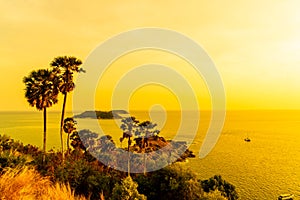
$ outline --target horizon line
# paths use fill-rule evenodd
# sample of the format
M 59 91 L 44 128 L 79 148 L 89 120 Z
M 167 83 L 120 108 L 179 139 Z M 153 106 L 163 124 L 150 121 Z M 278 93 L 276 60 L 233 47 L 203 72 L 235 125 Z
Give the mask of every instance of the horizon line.
M 274 108 L 270 109 L 225 109 L 225 111 L 300 111 L 300 108 L 294 109 L 285 109 L 281 108 L 275 109 L 277 108 Z M 181 111 L 211 111 L 214 109 L 202 109 L 198 110 L 194 109 L 188 109 L 184 110 L 176 109 L 170 109 L 166 110 L 153 110 L 156 111 L 178 111 L 176 112 Z M 31 111 L 27 110 L 0 110 L 0 112 L 35 112 L 39 110 L 37 110 L 36 109 Z M 93 111 L 93 109 L 87 109 L 83 111 L 79 111 L 67 110 L 64 112 L 80 112 L 89 111 Z M 150 111 L 146 109 L 132 109 L 134 110 L 129 110 L 133 112 L 140 111 Z M 106 110 L 94 109 L 94 111 L 99 111 L 108 112 L 112 110 Z M 62 112 L 59 110 L 49 110 L 46 112 Z M 122 110 L 127 111 L 124 109 L 113 109 L 116 110 Z M 220 110 L 218 111 L 222 111 L 224 110 Z M 216 108 L 215 110 L 217 110 Z

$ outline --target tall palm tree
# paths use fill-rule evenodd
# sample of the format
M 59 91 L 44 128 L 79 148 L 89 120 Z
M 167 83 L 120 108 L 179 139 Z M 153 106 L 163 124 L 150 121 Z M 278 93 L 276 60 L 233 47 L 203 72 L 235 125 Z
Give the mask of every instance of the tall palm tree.
M 32 71 L 27 77 L 24 77 L 23 82 L 24 82 L 26 87 L 25 92 L 25 97 L 26 97 L 29 104 L 33 107 L 35 106 L 38 110 L 42 111 L 43 109 L 44 123 L 43 147 L 44 155 L 43 160 L 45 160 L 46 144 L 46 108 L 51 107 L 52 105 L 57 103 L 58 99 L 57 99 L 59 92 L 59 90 L 57 86 L 58 79 L 56 75 L 53 71 L 45 69 L 40 69 L 36 71 Z
M 64 124 L 63 126 L 64 132 L 68 134 L 67 139 L 67 154 L 69 154 L 70 148 L 69 142 L 70 138 L 70 134 L 74 132 L 75 130 L 76 132 L 76 121 L 72 118 L 67 118 L 64 120 Z
M 59 74 L 60 79 L 59 86 L 58 86 L 60 91 L 64 96 L 63 104 L 62 109 L 60 127 L 60 133 L 61 147 L 63 158 L 64 156 L 64 151 L 63 136 L 62 132 L 64 123 L 65 107 L 66 107 L 67 95 L 70 92 L 74 90 L 75 86 L 74 82 L 73 81 L 73 74 L 76 73 L 80 72 L 84 72 L 84 70 L 83 69 L 79 67 L 82 63 L 83 62 L 75 57 L 70 56 L 70 57 L 65 56 L 55 57 L 54 59 L 50 64 Z
M 130 176 L 130 149 L 131 141 L 132 143 L 131 137 L 133 137 L 136 129 L 138 125 L 139 121 L 134 117 L 129 117 L 121 120 L 122 123 L 120 127 L 123 131 L 123 135 L 120 139 L 121 143 L 125 138 L 128 140 L 128 145 L 127 149 L 128 151 L 128 176 Z

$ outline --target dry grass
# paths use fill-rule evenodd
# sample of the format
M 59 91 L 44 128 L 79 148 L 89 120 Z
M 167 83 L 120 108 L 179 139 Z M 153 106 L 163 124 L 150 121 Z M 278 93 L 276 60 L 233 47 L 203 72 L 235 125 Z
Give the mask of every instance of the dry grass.
M 64 200 L 83 200 L 86 198 L 80 197 L 75 197 L 73 191 L 71 190 L 69 185 L 65 185 L 57 184 L 53 185 L 51 181 L 46 177 L 42 177 L 36 170 L 26 167 L 19 169 L 10 169 L 6 170 L 4 174 L 0 176 L 0 199 L 3 200 Z

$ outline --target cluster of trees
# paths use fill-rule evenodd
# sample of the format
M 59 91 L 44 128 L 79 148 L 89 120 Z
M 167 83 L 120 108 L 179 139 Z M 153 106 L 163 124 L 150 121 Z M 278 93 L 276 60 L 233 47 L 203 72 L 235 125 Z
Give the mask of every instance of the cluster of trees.
M 227 199 L 234 200 L 238 198 L 237 194 L 233 185 L 223 180 L 219 175 L 203 181 L 199 180 L 195 174 L 189 170 L 185 168 L 180 163 L 176 163 L 157 171 L 150 172 L 146 174 L 132 174 L 129 176 L 124 172 L 119 171 L 104 165 L 88 153 L 88 150 L 80 148 L 77 137 L 70 138 L 70 143 L 72 147 L 63 164 L 61 152 L 56 152 L 50 151 L 46 156 L 43 163 L 43 151 L 31 145 L 24 145 L 20 142 L 16 142 L 6 136 L 0 136 L 0 176 L 8 168 L 18 168 L 22 166 L 33 167 L 43 176 L 50 178 L 53 183 L 63 183 L 70 186 L 76 195 L 82 195 L 89 199 L 98 199 L 102 198 L 114 200 L 135 199 L 142 199 L 155 200 L 159 199 L 190 200 L 194 199 L 207 200 L 217 199 L 222 200 Z
M 140 122 L 135 117 L 122 118 L 120 128 L 124 131 L 120 141 L 127 141 L 127 148 L 117 148 L 111 136 L 101 136 L 88 130 L 76 131 L 76 121 L 70 117 L 65 118 L 65 110 L 68 93 L 74 90 L 75 86 L 73 79 L 74 73 L 85 72 L 80 66 L 82 61 L 74 57 L 57 57 L 50 63 L 51 69 L 41 69 L 33 71 L 23 79 L 26 87 L 25 96 L 30 106 L 35 107 L 44 113 L 43 151 L 31 145 L 24 145 L 5 136 L 0 136 L 0 176 L 3 169 L 8 167 L 12 168 L 20 166 L 34 166 L 41 175 L 49 177 L 54 182 L 69 184 L 77 195 L 83 195 L 89 199 L 107 198 L 112 200 L 125 199 L 181 199 L 185 200 L 194 199 L 227 199 L 234 200 L 238 198 L 234 186 L 224 180 L 219 176 L 203 181 L 197 179 L 195 174 L 173 163 L 195 155 L 188 150 L 184 142 L 168 141 L 159 136 L 157 125 L 149 121 Z M 46 113 L 47 109 L 58 102 L 58 97 L 61 92 L 63 99 L 60 127 L 61 152 L 49 151 L 46 155 L 46 147 L 47 117 Z M 103 118 L 113 117 L 113 112 L 97 113 Z M 63 130 L 67 135 L 67 149 L 64 151 Z M 145 172 L 142 174 L 132 174 L 131 169 Z M 166 167 L 160 170 L 153 170 L 157 165 Z M 124 156 L 124 150 L 128 151 L 127 156 Z
M 134 117 L 123 118 L 120 128 L 123 130 L 123 135 L 120 139 L 121 143 L 125 139 L 127 139 L 128 163 L 128 175 L 130 171 L 130 152 L 135 152 L 142 155 L 143 159 L 144 173 L 145 174 L 147 170 L 147 160 L 149 160 L 148 165 L 150 165 L 153 161 L 152 165 L 159 165 L 161 162 L 161 166 L 165 166 L 174 162 L 180 161 L 184 161 L 187 157 L 195 157 L 192 151 L 188 150 L 186 142 L 182 141 L 175 141 L 167 140 L 159 135 L 160 131 L 156 128 L 157 124 L 147 121 L 140 122 Z M 149 166 L 150 171 L 154 167 Z
M 40 69 L 32 71 L 28 76 L 24 77 L 23 81 L 26 87 L 25 92 L 25 96 L 30 106 L 35 107 L 44 113 L 44 115 L 43 149 L 44 153 L 46 152 L 46 134 L 47 130 L 46 113 L 47 109 L 58 102 L 58 96 L 60 92 L 64 97 L 61 116 L 60 127 L 61 152 L 64 152 L 63 129 L 65 110 L 67 98 L 68 93 L 74 90 L 75 86 L 73 79 L 74 73 L 84 72 L 84 70 L 79 67 L 83 62 L 75 57 L 69 56 L 61 56 L 57 57 L 50 63 L 51 69 Z
M 79 132 L 75 131 L 70 137 L 74 139 L 75 137 L 77 142 L 73 142 L 72 145 L 76 144 L 77 146 L 84 147 L 83 149 L 88 151 L 96 158 L 103 163 L 112 168 L 123 171 L 127 171 L 129 176 L 133 168 L 133 173 L 144 173 L 162 168 L 176 161 L 183 161 L 188 157 L 193 157 L 195 156 L 192 151 L 188 150 L 185 142 L 168 141 L 159 135 L 159 130 L 155 129 L 157 125 L 149 121 L 140 122 L 134 117 L 122 118 L 121 130 L 123 128 L 123 134 L 120 139 L 121 143 L 125 140 L 127 140 L 127 147 L 123 148 L 118 148 L 113 141 L 111 136 L 101 136 L 89 130 L 80 130 Z
M 26 87 L 25 92 L 25 96 L 29 104 L 39 110 L 43 110 L 44 114 L 43 151 L 46 153 L 46 146 L 47 116 L 46 114 L 47 108 L 58 102 L 58 96 L 60 92 L 64 97 L 62 108 L 60 126 L 61 153 L 63 157 L 65 156 L 63 137 L 63 131 L 68 134 L 67 141 L 67 155 L 70 150 L 69 140 L 70 136 L 75 130 L 76 121 L 72 118 L 65 118 L 65 110 L 67 97 L 68 93 L 74 90 L 75 86 L 73 79 L 74 73 L 85 72 L 80 66 L 82 61 L 74 57 L 61 56 L 63 57 L 57 57 L 50 63 L 51 69 L 41 69 L 32 71 L 28 76 L 24 77 L 23 81 Z M 140 122 L 133 117 L 123 118 L 121 128 L 123 131 L 123 135 L 120 139 L 121 142 L 126 139 L 127 139 L 128 162 L 127 167 L 128 174 L 130 174 L 130 152 L 136 152 L 144 155 L 143 156 L 144 174 L 147 170 L 145 153 L 154 152 L 166 146 L 170 146 L 169 149 L 176 149 L 176 154 L 169 152 L 164 152 L 166 157 L 175 155 L 176 159 L 169 159 L 171 163 L 177 159 L 182 159 L 181 155 L 193 155 L 192 152 L 186 152 L 185 144 L 178 145 L 178 143 L 165 141 L 163 137 L 158 137 L 159 130 L 155 129 L 157 125 L 149 121 Z M 108 112 L 96 112 L 96 117 L 111 118 L 118 113 L 124 113 L 124 111 L 112 111 Z M 91 149 L 99 151 L 99 146 L 95 146 L 95 141 L 93 146 L 88 143 L 84 145 Z M 91 141 L 90 137 L 83 141 Z M 158 155 L 152 155 L 152 157 L 159 157 Z M 92 133 L 87 136 L 82 136 L 85 137 L 92 136 Z M 103 149 L 100 149 L 101 153 L 103 153 Z M 131 145 L 134 140 L 134 144 L 132 147 Z M 95 140 L 96 136 L 91 138 Z
M 128 168 L 127 166 L 128 176 L 130 173 L 130 148 L 132 143 L 132 139 L 133 137 L 135 141 L 137 146 L 139 147 L 140 151 L 139 153 L 142 153 L 143 155 L 144 175 L 146 172 L 146 156 L 145 158 L 146 147 L 148 147 L 148 141 L 151 137 L 156 136 L 160 131 L 154 128 L 158 125 L 149 121 L 141 122 L 141 123 L 134 117 L 130 117 L 122 119 L 122 123 L 120 127 L 123 131 L 123 135 L 120 139 L 121 143 L 124 139 L 127 139 L 128 162 Z

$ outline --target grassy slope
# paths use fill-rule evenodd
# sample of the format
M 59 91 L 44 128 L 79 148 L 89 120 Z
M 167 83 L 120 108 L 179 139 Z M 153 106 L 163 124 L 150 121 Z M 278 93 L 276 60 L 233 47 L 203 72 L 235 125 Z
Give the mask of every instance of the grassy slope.
M 13 200 L 17 199 L 40 200 L 52 199 L 61 200 L 84 200 L 84 197 L 75 197 L 73 191 L 71 190 L 69 185 L 64 185 L 56 183 L 57 184 L 52 184 L 48 177 L 43 177 L 36 171 L 27 167 L 20 168 L 9 169 L 8 168 L 0 178 L 0 199 Z

